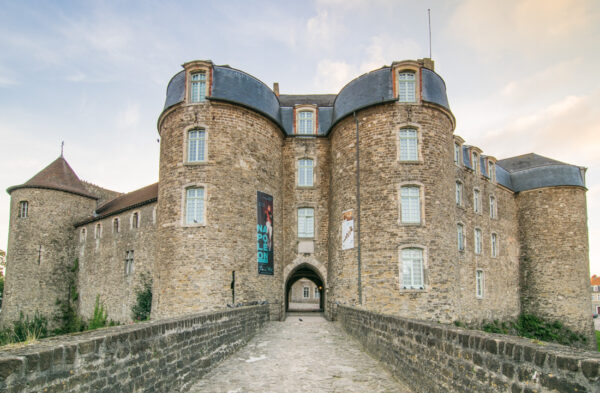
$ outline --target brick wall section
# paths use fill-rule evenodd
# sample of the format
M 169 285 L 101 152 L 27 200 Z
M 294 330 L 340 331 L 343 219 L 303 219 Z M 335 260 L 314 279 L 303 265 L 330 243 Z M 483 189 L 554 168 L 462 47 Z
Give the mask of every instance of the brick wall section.
M 73 246 L 77 251 L 77 255 L 79 262 L 78 283 L 79 299 L 79 312 L 86 318 L 92 318 L 97 294 L 107 310 L 108 318 L 123 323 L 132 320 L 131 310 L 137 299 L 137 290 L 141 283 L 141 278 L 145 274 L 152 278 L 152 270 L 156 256 L 156 245 L 155 241 L 156 229 L 155 214 L 156 202 L 136 208 L 78 227 L 75 233 Z M 134 271 L 130 274 L 125 273 L 126 252 L 134 250 Z M 133 228 L 131 224 L 133 212 L 139 213 L 139 228 Z M 102 235 L 99 239 L 94 238 L 95 227 L 99 222 L 102 227 Z M 119 218 L 119 232 L 115 232 L 113 220 Z M 86 228 L 87 234 L 85 239 L 80 238 L 82 228 Z
M 361 342 L 368 352 L 378 359 L 399 379 L 403 381 L 416 393 L 468 392 L 507 393 L 559 392 L 564 393 L 600 393 L 600 354 L 547 343 L 535 343 L 530 340 L 461 329 L 451 326 L 384 315 L 345 306 L 337 306 L 337 318 L 348 333 Z
M 236 272 L 235 303 L 267 301 L 272 305 L 271 316 L 278 319 L 283 300 L 282 267 L 283 241 L 283 207 L 281 187 L 283 133 L 275 124 L 255 112 L 229 104 L 208 101 L 200 104 L 180 105 L 162 119 L 160 127 L 161 142 L 159 176 L 158 217 L 156 238 L 157 252 L 155 264 L 152 315 L 154 319 L 222 308 L 233 301 L 231 287 L 232 271 Z M 274 276 L 258 274 L 256 241 L 257 227 L 257 190 L 272 195 L 274 199 Z M 205 185 L 206 225 L 189 227 L 183 224 L 184 200 L 185 188 L 194 185 Z M 193 127 L 203 127 L 207 133 L 207 161 L 203 163 L 186 163 L 186 131 Z
M 2 313 L 0 315 L 0 323 L 6 324 L 19 318 L 20 312 L 31 317 L 37 311 L 48 318 L 51 328 L 54 324 L 52 318 L 57 309 L 56 302 L 58 298 L 64 298 L 68 292 L 68 276 L 76 254 L 73 248 L 74 223 L 83 219 L 96 207 L 96 200 L 60 191 L 43 189 L 23 188 L 15 190 L 11 193 L 10 226 L 7 254 L 6 279 Z M 17 218 L 20 201 L 28 201 L 28 216 L 24 218 Z
M 520 192 L 517 198 L 519 212 L 518 216 L 522 251 L 521 259 L 522 279 L 521 285 L 523 306 L 524 311 L 536 314 L 551 319 L 558 319 L 572 329 L 586 335 L 589 339 L 591 346 L 595 347 L 594 329 L 590 311 L 589 272 L 589 257 L 586 200 L 586 189 L 571 187 L 553 187 Z
M 7 393 L 26 392 L 89 392 L 102 393 L 144 391 L 161 392 L 184 391 L 219 362 L 237 350 L 256 334 L 269 318 L 268 306 L 262 305 L 125 326 L 103 329 L 95 331 L 43 340 L 38 343 L 24 347 L 0 351 L 0 390 Z

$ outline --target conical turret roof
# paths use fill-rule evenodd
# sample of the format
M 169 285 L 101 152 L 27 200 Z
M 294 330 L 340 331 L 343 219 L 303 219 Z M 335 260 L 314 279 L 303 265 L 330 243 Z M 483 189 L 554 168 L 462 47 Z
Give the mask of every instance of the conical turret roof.
M 8 194 L 17 189 L 26 188 L 39 188 L 63 191 L 91 198 L 98 199 L 96 196 L 87 191 L 78 177 L 62 155 L 25 183 L 21 185 L 13 186 L 7 189 Z

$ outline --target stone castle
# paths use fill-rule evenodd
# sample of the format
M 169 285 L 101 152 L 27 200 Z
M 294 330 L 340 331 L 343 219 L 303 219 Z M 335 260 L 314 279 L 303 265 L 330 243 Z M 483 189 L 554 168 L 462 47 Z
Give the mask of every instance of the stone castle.
M 429 59 L 396 62 L 356 78 L 334 95 L 283 95 L 243 71 L 205 61 L 189 61 L 168 83 L 165 107 L 158 119 L 160 159 L 159 182 L 123 195 L 80 180 L 62 156 L 22 185 L 10 187 L 11 207 L 3 323 L 37 310 L 49 316 L 56 312 L 56 300 L 68 297 L 69 275 L 73 275 L 79 291 L 79 311 L 91 317 L 97 295 L 113 320 L 128 322 L 142 276 L 153 279 L 152 318 L 161 318 L 241 304 L 268 303 L 271 319 L 283 318 L 293 283 L 307 277 L 319 288 L 321 308 L 331 317 L 337 304 L 359 305 L 368 310 L 447 323 L 457 320 L 469 322 L 511 318 L 524 311 L 563 321 L 570 327 L 589 336 L 593 331 L 590 311 L 585 169 L 533 154 L 497 160 L 454 134 L 455 120 L 448 103 L 445 84 Z

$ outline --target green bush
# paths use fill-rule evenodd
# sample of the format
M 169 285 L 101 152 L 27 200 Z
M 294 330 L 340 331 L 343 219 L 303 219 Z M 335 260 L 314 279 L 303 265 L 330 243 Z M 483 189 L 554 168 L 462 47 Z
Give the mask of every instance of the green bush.
M 0 345 L 4 345 L 14 343 L 30 341 L 34 341 L 47 336 L 47 319 L 36 312 L 33 318 L 30 321 L 29 316 L 24 317 L 23 313 L 20 313 L 19 320 L 13 322 L 13 326 L 0 330 Z
M 599 353 L 600 351 L 600 331 L 598 330 L 595 331 L 597 343 Z
M 132 308 L 132 318 L 136 321 L 141 321 L 148 320 L 150 316 L 152 300 L 152 282 L 148 275 L 142 275 L 141 280 L 141 286 L 137 288 L 136 293 L 136 304 Z
M 107 313 L 104 307 L 103 303 L 100 302 L 99 295 L 97 295 L 96 298 L 94 310 L 93 317 L 90 321 L 88 326 L 88 330 L 92 330 L 100 328 L 107 326 Z
M 63 300 L 57 299 L 56 303 L 58 307 L 58 314 L 54 316 L 54 320 L 58 323 L 59 327 L 53 330 L 53 333 L 58 335 L 84 331 L 86 327 L 85 321 L 78 315 L 76 304 L 79 296 L 75 279 L 76 274 L 78 270 L 78 259 L 75 259 L 74 263 L 70 270 L 71 274 L 69 278 L 69 293 L 66 299 Z

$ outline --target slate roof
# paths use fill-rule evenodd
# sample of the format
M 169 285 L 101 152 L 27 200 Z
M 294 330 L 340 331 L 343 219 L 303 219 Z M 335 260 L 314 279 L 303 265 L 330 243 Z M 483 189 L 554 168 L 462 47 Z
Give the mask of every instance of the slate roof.
M 27 188 L 36 188 L 56 190 L 67 192 L 95 199 L 99 197 L 88 192 L 78 177 L 62 155 L 50 164 L 25 183 L 20 185 L 10 187 L 6 190 L 9 194 L 16 189 Z
M 117 197 L 96 208 L 95 215 L 75 225 L 77 226 L 83 225 L 113 215 L 157 201 L 158 195 L 158 183 L 155 183 Z
M 292 107 L 296 105 L 315 105 L 319 107 L 333 107 L 334 102 L 337 96 L 336 94 L 320 94 L 298 95 L 286 95 L 282 94 L 278 96 L 281 107 Z
M 530 154 L 526 154 L 505 159 L 497 161 L 498 166 L 499 165 L 509 172 L 515 172 L 528 169 L 551 165 L 570 165 L 565 163 L 532 153 L 528 153 Z

